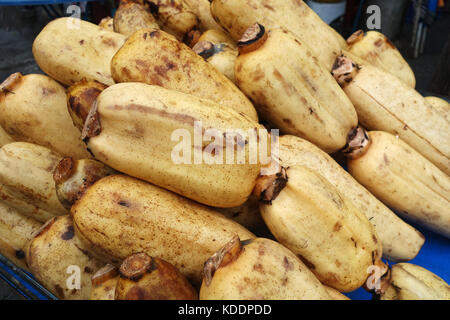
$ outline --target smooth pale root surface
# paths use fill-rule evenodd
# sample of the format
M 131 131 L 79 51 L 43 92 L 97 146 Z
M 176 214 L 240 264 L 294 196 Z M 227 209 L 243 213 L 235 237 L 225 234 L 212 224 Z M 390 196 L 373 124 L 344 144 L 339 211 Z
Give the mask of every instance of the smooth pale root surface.
M 397 49 L 389 39 L 381 33 L 374 31 L 368 31 L 362 40 L 361 40 L 349 46 L 349 51 L 374 65 L 395 76 L 401 80 L 410 87 L 414 88 L 416 83 L 415 77 L 413 71 Z
M 433 108 L 442 115 L 450 122 L 450 103 L 442 99 L 437 97 L 429 96 L 430 97 L 425 97 L 425 99 L 432 107 Z
M 341 49 L 341 54 L 350 59 L 354 62 L 358 64 L 359 66 L 363 66 L 367 64 L 369 64 L 371 63 L 365 60 L 361 57 L 356 55 L 350 51 L 343 49 L 342 51 Z
M 213 30 L 208 30 L 201 35 L 197 43 L 203 41 L 208 41 L 215 45 L 223 46 L 220 52 L 214 53 L 216 54 L 205 60 L 209 63 L 215 67 L 218 71 L 224 75 L 234 83 L 235 83 L 235 65 L 238 54 L 239 54 L 237 48 L 235 41 L 229 37 L 230 36 L 223 31 Z
M 257 115 L 253 106 L 246 96 L 229 80 L 190 48 L 169 34 L 163 31 L 154 29 L 143 29 L 133 34 L 113 58 L 111 65 L 111 71 L 115 82 L 141 82 L 179 91 L 214 101 L 223 106 L 229 107 L 246 114 L 252 119 L 257 120 Z
M 96 80 L 107 85 L 112 85 L 114 82 L 111 76 L 110 65 L 112 57 L 123 44 L 126 38 L 124 35 L 110 31 L 91 23 L 81 20 L 67 17 L 53 20 L 46 26 L 36 38 L 33 44 L 33 54 L 38 65 L 48 75 L 66 85 L 71 85 L 82 80 Z
M 221 137 L 228 130 L 240 129 L 245 133 L 262 127 L 258 123 L 235 111 L 219 105 L 211 101 L 203 100 L 193 96 L 155 86 L 138 83 L 122 83 L 110 87 L 102 92 L 96 101 L 102 129 L 100 135 L 91 138 L 87 145 L 97 159 L 117 170 L 150 182 L 207 205 L 219 207 L 233 207 L 243 204 L 252 192 L 256 179 L 260 172 L 261 163 L 250 164 L 250 148 L 248 143 L 244 147 L 217 143 L 215 154 L 216 160 L 222 160 L 223 164 L 207 164 L 208 156 L 213 153 L 205 148 L 214 141 L 204 137 L 202 144 L 203 151 L 194 149 L 194 121 L 200 121 L 203 129 L 215 129 Z M 245 164 L 234 162 L 227 164 L 226 152 L 245 155 Z M 191 164 L 177 163 L 177 158 L 185 155 L 176 145 L 181 145 L 192 153 L 186 158 Z M 194 163 L 194 152 L 204 155 L 202 163 Z M 172 142 L 172 135 L 176 130 L 181 130 L 184 136 L 175 136 Z
M 324 286 L 328 294 L 332 300 L 350 300 L 350 298 L 349 298 L 340 292 L 335 289 L 332 288 L 327 286 Z
M 175 36 L 180 40 L 190 31 L 196 28 L 199 21 L 196 15 L 185 5 L 184 0 L 153 0 L 152 2 L 158 6 L 157 18 L 162 29 L 167 32 Z
M 222 31 L 222 27 L 215 21 L 211 13 L 209 0 L 183 0 L 184 4 L 196 15 L 200 23 L 200 29 L 203 30 L 210 30 L 210 29 Z
M 25 215 L 35 219 L 40 222 L 44 222 L 50 219 L 55 216 L 55 214 L 39 207 L 38 205 L 28 200 L 19 199 L 17 196 L 17 191 L 13 188 L 6 187 L 0 184 L 0 195 L 2 200 L 8 205 L 18 210 Z
M 60 204 L 56 194 L 55 184 L 53 178 L 53 171 L 61 159 L 61 156 L 44 147 L 24 142 L 16 142 L 3 146 L 0 150 L 0 194 L 3 200 L 6 203 L 20 210 L 24 213 L 44 222 L 50 216 L 67 214 L 67 210 Z M 46 212 L 35 211 L 34 206 Z M 24 202 L 29 204 L 29 206 L 21 206 Z
M 238 54 L 237 50 L 226 47 L 222 51 L 215 54 L 211 57 L 206 60 L 213 66 L 221 73 L 234 83 L 235 81 L 235 65 Z
M 114 32 L 114 25 L 113 27 L 114 20 L 113 18 L 108 16 L 108 17 L 103 18 L 98 25 L 100 27 L 112 32 Z
M 89 158 L 90 156 L 80 138 L 80 133 L 74 126 L 67 109 L 66 92 L 63 86 L 51 78 L 44 75 L 36 74 L 31 74 L 23 76 L 19 76 L 18 80 L 7 88 L 14 93 L 0 93 L 0 124 L 11 137 L 17 141 L 25 141 L 35 143 L 52 149 L 66 156 L 70 156 L 77 159 L 82 158 Z
M 354 78 L 352 82 L 345 86 L 344 90 L 355 106 L 361 124 L 369 130 L 381 130 L 397 135 L 403 140 L 446 173 L 450 175 L 450 138 L 449 121 L 430 106 L 421 95 L 394 76 L 370 65 L 364 65 Z
M 185 276 L 194 283 L 200 284 L 203 264 L 212 254 L 218 250 L 237 234 L 242 239 L 254 238 L 254 235 L 241 226 L 218 213 L 197 203 L 179 196 L 171 192 L 127 176 L 116 175 L 103 178 L 90 187 L 83 196 L 72 208 L 71 212 L 73 217 L 77 235 L 90 245 L 97 255 L 107 258 L 116 265 L 133 253 L 140 252 L 163 259 L 172 264 Z
M 91 276 L 104 264 L 91 257 L 89 253 L 74 233 L 73 224 L 69 214 L 50 221 L 36 234 L 27 247 L 26 258 L 27 263 L 32 273 L 39 282 L 61 299 L 70 300 L 85 300 L 90 298 L 91 290 L 92 286 L 91 281 Z M 70 266 L 78 266 L 80 271 L 80 289 L 76 289 L 68 288 L 67 281 L 73 273 L 68 272 Z
M 114 27 L 115 31 L 120 33 L 128 37 L 138 30 L 145 28 L 158 28 L 158 24 L 152 14 L 142 5 L 137 3 L 131 2 L 127 2 L 120 5 L 115 14 L 114 19 Z
M 356 112 L 351 102 L 328 71 L 321 66 L 313 56 L 309 47 L 298 39 L 291 33 L 283 29 L 268 30 L 268 38 L 261 47 L 252 52 L 240 55 L 237 60 L 235 70 L 237 84 L 254 102 L 262 116 L 279 128 L 285 133 L 303 137 L 314 143 L 327 152 L 334 152 L 345 146 L 347 134 L 358 123 Z
M 278 243 L 268 239 L 258 238 L 243 246 L 237 259 L 216 270 L 209 286 L 203 282 L 200 292 L 200 300 L 327 300 L 331 299 L 324 287 L 307 267 L 289 250 Z
M 429 271 L 417 265 L 405 263 L 401 263 L 393 266 L 392 269 L 392 276 L 391 285 L 386 294 L 381 296 L 381 300 L 450 300 L 450 286 L 445 281 Z
M 1 126 L 0 128 L 0 147 L 9 143 L 13 142 L 14 140 Z
M 326 70 L 330 71 L 336 57 L 340 52 L 341 49 L 347 48 L 345 40 L 333 29 L 329 26 L 312 10 L 302 0 L 272 0 L 268 1 L 252 0 L 214 0 L 211 5 L 211 12 L 216 19 L 230 34 L 236 41 L 240 39 L 245 31 L 252 25 L 257 22 L 263 25 L 266 29 L 271 29 L 279 27 L 283 27 L 291 31 L 303 42 L 307 43 L 311 48 L 312 53 L 322 63 Z
M 224 31 L 216 30 L 208 30 L 201 34 L 200 39 L 199 37 L 198 42 L 203 41 L 208 41 L 214 44 L 225 43 L 229 45 L 229 46 L 233 48 L 237 48 L 236 42 Z
M 42 224 L 31 218 L 23 215 L 18 211 L 2 202 L 0 202 L 0 253 L 5 256 L 15 264 L 20 267 L 27 270 L 28 269 L 25 262 L 24 255 L 26 244 L 31 239 L 33 234 L 40 228 Z
M 287 171 L 288 183 L 271 205 L 261 204 L 261 214 L 269 229 L 278 241 L 300 256 L 322 283 L 343 292 L 350 292 L 363 285 L 368 276 L 367 268 L 378 263 L 382 253 L 381 244 L 372 226 L 364 214 L 354 207 L 352 203 L 325 179 L 313 171 L 303 166 L 292 166 Z
M 28 200 L 17 199 L 17 191 L 13 188 L 6 187 L 0 184 L 0 195 L 2 200 L 8 205 L 18 210 L 25 215 L 37 220 L 37 221 L 44 222 L 50 219 L 56 215 L 44 209 L 39 208 L 39 206 Z
M 414 228 L 403 221 L 359 183 L 332 158 L 327 154 L 311 143 L 298 137 L 287 135 L 279 137 L 281 164 L 286 167 L 297 165 L 302 165 L 307 167 L 322 176 L 335 187 L 354 204 L 354 206 L 364 213 L 374 227 L 382 244 L 383 250 L 383 257 L 391 261 L 405 261 L 413 259 L 418 253 L 422 246 L 425 240 L 422 234 Z
M 353 177 L 357 180 L 382 201 L 394 209 L 404 218 L 417 222 L 438 233 L 450 238 L 450 178 L 430 162 L 400 139 L 388 133 L 377 131 L 369 132 L 372 143 L 366 153 L 358 159 L 348 161 L 348 168 Z

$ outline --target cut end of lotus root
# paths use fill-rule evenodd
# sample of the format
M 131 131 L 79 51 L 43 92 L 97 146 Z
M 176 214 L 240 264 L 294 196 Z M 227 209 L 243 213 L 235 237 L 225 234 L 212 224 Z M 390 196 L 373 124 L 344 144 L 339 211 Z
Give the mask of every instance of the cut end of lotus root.
M 364 155 L 367 151 L 371 144 L 370 138 L 366 130 L 359 126 L 350 131 L 347 138 L 347 143 L 342 152 L 347 158 L 352 159 L 356 159 Z
M 238 48 L 240 54 L 248 53 L 256 50 L 262 46 L 267 39 L 268 36 L 263 25 L 256 23 L 248 28 L 244 33 L 241 38 L 237 43 Z
M 73 159 L 70 157 L 64 157 L 58 164 L 54 170 L 53 175 L 53 179 L 55 183 L 56 184 L 60 184 L 64 182 L 71 177 L 72 174 L 74 169 L 75 164 Z
M 194 29 L 185 34 L 184 39 L 183 37 L 183 42 L 187 44 L 189 47 L 193 48 L 198 42 L 202 34 L 199 30 L 196 30 Z
M 358 64 L 357 64 L 347 57 L 343 55 L 337 57 L 334 64 L 331 72 L 334 77 L 341 87 L 345 87 L 348 84 L 353 81 L 354 78 L 357 74 L 360 68 Z
M 212 56 L 216 53 L 216 49 L 214 45 L 214 44 L 209 41 L 200 41 L 193 47 L 193 51 L 195 52 L 206 60 Z
M 273 200 L 275 200 L 279 194 L 285 187 L 287 183 L 288 179 L 287 173 L 284 167 L 279 166 L 278 170 L 276 173 L 269 175 L 261 175 L 258 179 L 255 186 L 253 193 L 257 198 L 258 196 L 259 201 L 267 204 L 271 204 Z
M 144 253 L 137 253 L 130 256 L 123 261 L 120 267 L 119 272 L 120 276 L 133 281 L 137 281 L 142 278 L 145 274 L 150 273 L 154 270 L 153 258 Z

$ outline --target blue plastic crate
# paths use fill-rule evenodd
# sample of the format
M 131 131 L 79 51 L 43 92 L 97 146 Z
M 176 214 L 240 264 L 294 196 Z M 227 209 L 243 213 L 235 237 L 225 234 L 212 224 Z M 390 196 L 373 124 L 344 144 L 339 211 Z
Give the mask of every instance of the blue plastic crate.
M 11 262 L 7 258 L 0 254 L 0 278 L 13 288 L 18 294 L 22 296 L 26 299 L 33 300 L 37 299 L 42 300 L 57 300 L 57 297 L 55 296 L 44 287 L 36 281 L 32 275 L 28 272 L 16 266 Z

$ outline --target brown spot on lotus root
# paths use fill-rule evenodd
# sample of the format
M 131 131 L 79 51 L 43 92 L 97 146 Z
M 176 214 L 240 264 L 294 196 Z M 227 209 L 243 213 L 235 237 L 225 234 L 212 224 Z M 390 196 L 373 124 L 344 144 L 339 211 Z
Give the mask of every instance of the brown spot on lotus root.
M 275 11 L 275 9 L 271 6 L 267 4 L 263 4 L 264 7 L 272 11 Z
M 354 242 L 355 248 L 357 247 L 357 243 L 353 237 L 351 237 L 351 241 Z
M 115 47 L 117 46 L 116 42 L 113 39 L 109 38 L 103 38 L 102 41 L 102 43 L 106 45 L 106 46 Z
M 321 282 L 329 284 L 331 287 L 334 284 L 340 283 L 339 282 L 337 275 L 333 273 L 327 273 L 323 279 L 323 281 Z
M 138 286 L 134 286 L 128 291 L 125 298 L 127 299 L 125 300 L 146 300 L 146 293 L 143 289 Z
M 263 246 L 259 246 L 258 249 L 258 254 L 259 256 L 263 256 L 265 253 L 265 248 Z
M 253 266 L 253 270 L 260 273 L 264 274 L 264 269 L 262 265 L 263 264 L 258 263 L 254 265 Z
M 384 41 L 382 39 L 378 39 L 378 40 L 374 42 L 374 45 L 377 47 L 381 47 L 383 45 Z
M 74 233 L 74 227 L 71 225 L 72 226 L 68 226 L 67 230 L 61 235 L 61 238 L 64 240 L 69 240 L 73 238 L 74 238 L 75 234 Z
M 64 299 L 64 291 L 60 285 L 59 287 L 58 283 L 56 286 L 55 284 L 55 290 L 59 298 Z
M 340 222 L 336 222 L 336 223 L 333 228 L 333 231 L 337 232 L 338 231 L 342 228 L 342 224 Z
M 48 96 L 56 93 L 56 89 L 52 88 L 42 87 L 42 93 L 44 96 Z
M 131 74 L 129 70 L 125 67 L 122 67 L 122 73 L 129 79 L 131 78 Z
M 283 260 L 283 267 L 284 267 L 286 271 L 290 271 L 294 269 L 293 265 L 286 256 L 285 256 Z
M 285 79 L 281 73 L 276 69 L 273 72 L 273 74 L 281 83 L 288 96 L 292 96 L 296 91 L 295 87 Z
M 373 240 L 376 245 L 378 242 L 377 237 L 374 235 L 372 235 Z
M 121 111 L 123 110 L 130 111 L 134 111 L 151 114 L 156 114 L 166 118 L 170 118 L 185 124 L 192 126 L 194 126 L 194 122 L 197 120 L 191 116 L 183 114 L 173 113 L 169 113 L 169 112 L 152 107 L 148 106 L 134 104 L 130 104 L 126 106 L 121 106 L 117 105 L 106 107 L 109 109 L 117 111 Z
M 129 203 L 127 201 L 123 200 L 122 200 L 117 203 L 121 206 L 127 207 L 130 207 Z
M 260 67 L 259 65 L 252 73 L 253 81 L 255 81 L 255 82 L 260 80 L 264 78 L 265 77 L 265 73 L 264 72 Z

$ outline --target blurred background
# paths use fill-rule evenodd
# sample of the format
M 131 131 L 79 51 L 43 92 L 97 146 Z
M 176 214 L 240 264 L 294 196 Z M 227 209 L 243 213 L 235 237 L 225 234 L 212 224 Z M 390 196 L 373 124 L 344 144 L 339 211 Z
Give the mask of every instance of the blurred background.
M 373 29 L 386 34 L 397 47 L 413 69 L 417 82 L 416 88 L 423 96 L 434 95 L 450 101 L 450 0 L 338 0 L 314 1 L 304 1 L 328 23 L 346 38 L 359 29 L 367 30 Z M 109 0 L 76 2 L 64 0 L 0 0 L 0 83 L 12 73 L 16 72 L 27 73 L 43 73 L 34 61 L 31 48 L 34 38 L 49 21 L 59 17 L 72 15 L 68 7 L 75 4 L 81 8 L 82 19 L 96 23 L 106 16 L 113 16 L 119 0 Z M 0 278 L 0 299 L 19 299 L 22 297 L 16 293 Z

